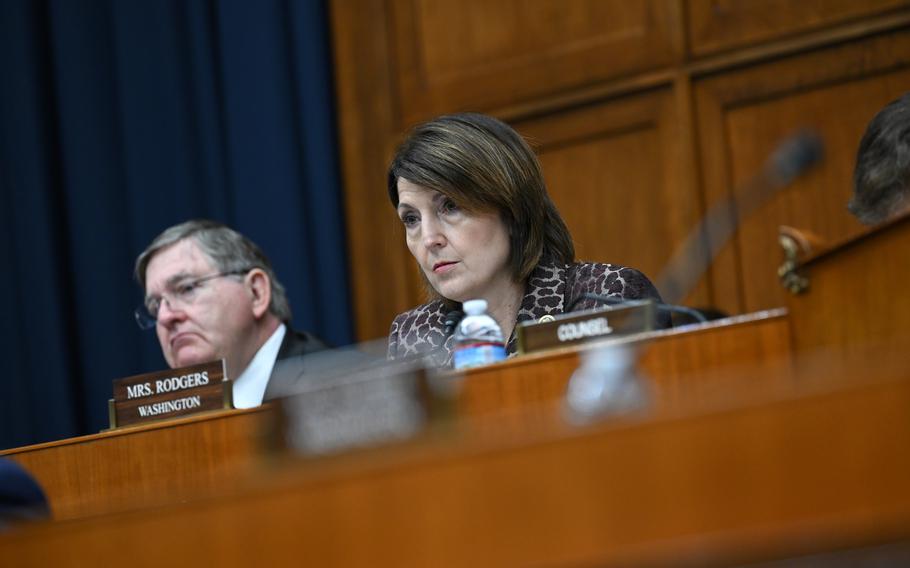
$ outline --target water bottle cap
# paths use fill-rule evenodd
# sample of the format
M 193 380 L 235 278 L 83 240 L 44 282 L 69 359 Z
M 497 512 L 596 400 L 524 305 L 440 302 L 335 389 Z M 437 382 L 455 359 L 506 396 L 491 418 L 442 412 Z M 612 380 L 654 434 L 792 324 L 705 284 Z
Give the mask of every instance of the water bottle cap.
M 487 301 L 483 299 L 476 299 L 470 300 L 464 302 L 462 307 L 464 312 L 469 315 L 477 315 L 481 314 L 485 312 L 487 308 Z

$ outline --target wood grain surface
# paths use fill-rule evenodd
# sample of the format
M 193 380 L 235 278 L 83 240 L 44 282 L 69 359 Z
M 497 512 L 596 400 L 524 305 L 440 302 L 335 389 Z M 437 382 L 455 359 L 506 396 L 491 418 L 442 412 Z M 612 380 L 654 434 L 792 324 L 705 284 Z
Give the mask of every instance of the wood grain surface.
M 585 426 L 526 430 L 521 438 L 496 437 L 491 426 L 480 436 L 455 432 L 414 445 L 287 465 L 278 473 L 261 477 L 250 487 L 218 497 L 132 513 L 34 527 L 0 537 L 0 556 L 18 566 L 104 564 L 114 548 L 140 552 L 129 560 L 135 566 L 206 563 L 227 566 L 302 563 L 323 566 L 590 566 L 658 564 L 726 565 L 906 539 L 910 507 L 910 455 L 904 450 L 909 435 L 910 377 L 905 369 L 881 371 L 874 377 L 826 372 L 821 385 L 811 377 L 760 396 L 732 397 L 711 409 L 627 416 Z

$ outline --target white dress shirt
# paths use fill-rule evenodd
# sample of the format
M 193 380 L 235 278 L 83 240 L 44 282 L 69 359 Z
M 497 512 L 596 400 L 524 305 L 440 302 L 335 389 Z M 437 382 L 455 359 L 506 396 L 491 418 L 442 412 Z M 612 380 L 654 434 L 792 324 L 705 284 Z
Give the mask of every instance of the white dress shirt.
M 247 367 L 233 383 L 233 403 L 235 408 L 253 408 L 262 404 L 264 394 L 286 331 L 286 326 L 282 323 L 273 333 L 269 339 L 261 346 Z

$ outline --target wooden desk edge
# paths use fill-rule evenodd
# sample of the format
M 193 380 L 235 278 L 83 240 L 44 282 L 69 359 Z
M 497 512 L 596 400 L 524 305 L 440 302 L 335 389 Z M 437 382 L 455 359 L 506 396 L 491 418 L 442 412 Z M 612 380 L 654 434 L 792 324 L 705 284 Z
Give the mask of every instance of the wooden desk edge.
M 131 435 L 147 431 L 159 430 L 183 426 L 187 424 L 212 420 L 218 420 L 243 414 L 252 414 L 266 412 L 271 409 L 271 405 L 267 403 L 259 407 L 248 409 L 231 409 L 207 411 L 189 416 L 163 420 L 150 423 L 124 427 L 112 430 L 106 430 L 95 434 L 91 434 L 2 450 L 0 450 L 0 456 L 9 456 L 61 446 L 84 443 L 126 435 Z
M 809 269 L 813 266 L 823 262 L 835 255 L 845 250 L 859 246 L 864 242 L 885 233 L 900 229 L 904 225 L 910 224 L 910 211 L 872 227 L 868 227 L 858 234 L 835 241 L 823 249 L 809 255 L 799 262 L 798 269 Z

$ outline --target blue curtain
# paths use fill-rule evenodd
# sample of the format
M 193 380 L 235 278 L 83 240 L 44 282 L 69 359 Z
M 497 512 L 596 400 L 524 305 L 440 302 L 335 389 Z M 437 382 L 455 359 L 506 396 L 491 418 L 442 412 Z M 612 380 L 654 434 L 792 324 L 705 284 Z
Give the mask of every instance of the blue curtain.
M 225 222 L 252 238 L 266 251 L 289 292 L 296 327 L 311 330 L 336 346 L 352 342 L 352 335 L 336 140 L 326 6 L 323 1 L 159 0 L 4 0 L 0 5 L 0 265 L 5 273 L 0 282 L 3 302 L 0 389 L 0 449 L 97 431 L 106 426 L 112 379 L 166 367 L 153 332 L 141 332 L 132 321 L 132 310 L 142 297 L 131 273 L 135 256 L 165 227 L 192 218 L 212 218 Z

